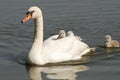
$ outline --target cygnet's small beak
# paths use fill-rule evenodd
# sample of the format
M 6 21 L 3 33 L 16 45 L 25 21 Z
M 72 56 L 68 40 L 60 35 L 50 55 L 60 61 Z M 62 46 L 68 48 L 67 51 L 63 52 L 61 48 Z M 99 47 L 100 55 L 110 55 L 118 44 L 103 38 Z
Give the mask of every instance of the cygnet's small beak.
M 26 15 L 21 22 L 22 23 L 24 23 L 30 19 L 32 18 L 30 17 L 32 17 L 30 13 L 26 14 Z

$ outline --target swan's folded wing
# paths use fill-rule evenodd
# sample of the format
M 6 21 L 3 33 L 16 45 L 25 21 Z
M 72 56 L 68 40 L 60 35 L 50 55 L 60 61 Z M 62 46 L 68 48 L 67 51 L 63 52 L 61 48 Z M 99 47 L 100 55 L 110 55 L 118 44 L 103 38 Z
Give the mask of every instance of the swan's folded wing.
M 52 39 L 57 37 L 58 36 L 53 36 L 44 41 L 43 46 L 43 50 L 49 50 L 51 52 L 66 52 L 72 49 L 74 43 L 75 37 L 73 36 L 66 37 L 61 39 L 54 40 Z

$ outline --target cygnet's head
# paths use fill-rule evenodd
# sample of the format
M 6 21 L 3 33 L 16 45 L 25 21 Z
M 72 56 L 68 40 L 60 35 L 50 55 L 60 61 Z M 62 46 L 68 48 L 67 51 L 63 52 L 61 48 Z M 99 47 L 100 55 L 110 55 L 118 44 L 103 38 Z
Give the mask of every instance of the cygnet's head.
M 63 38 L 64 37 L 66 36 L 65 30 L 60 30 L 59 32 L 59 36 L 60 34 Z
M 40 8 L 37 7 L 37 6 L 33 6 L 29 8 L 26 14 L 26 15 L 21 22 L 22 23 L 26 22 L 27 21 L 32 18 L 35 19 L 42 17 L 42 13 L 40 9 Z
M 105 35 L 106 41 L 111 41 L 111 36 L 110 35 L 106 35 L 106 37 Z
M 67 36 L 74 36 L 74 33 L 72 31 L 68 31 L 67 34 Z

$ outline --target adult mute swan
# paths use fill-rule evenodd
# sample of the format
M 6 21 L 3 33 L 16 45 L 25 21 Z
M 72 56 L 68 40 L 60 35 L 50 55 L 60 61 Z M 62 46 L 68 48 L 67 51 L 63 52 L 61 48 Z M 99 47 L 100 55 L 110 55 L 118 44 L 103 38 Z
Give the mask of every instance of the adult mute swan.
M 54 63 L 66 61 L 73 60 L 81 59 L 82 55 L 86 54 L 86 53 L 90 52 L 91 48 L 89 48 L 87 44 L 75 38 L 74 33 L 72 31 L 68 31 L 67 34 L 67 36 L 60 39 L 57 39 L 59 35 L 54 35 L 50 37 L 43 42 L 43 20 L 42 11 L 37 6 L 33 6 L 29 8 L 27 13 L 26 14 L 25 19 L 24 17 L 22 21 L 21 22 L 23 23 L 27 21 L 31 18 L 33 18 L 34 19 L 35 27 L 34 39 L 32 47 L 28 55 L 28 57 L 26 61 L 26 63 L 31 64 L 39 65 L 43 65 L 49 63 Z
M 110 47 L 108 48 L 112 47 L 110 48 L 115 47 L 120 47 L 120 43 L 116 40 L 112 40 L 111 36 L 109 35 L 107 35 L 105 36 L 106 40 L 105 47 Z

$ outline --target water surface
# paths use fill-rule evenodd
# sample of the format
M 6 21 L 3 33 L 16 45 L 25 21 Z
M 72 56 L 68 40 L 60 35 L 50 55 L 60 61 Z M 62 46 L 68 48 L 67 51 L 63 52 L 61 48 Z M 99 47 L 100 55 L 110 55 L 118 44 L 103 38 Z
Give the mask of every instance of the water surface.
M 9 0 L 1 0 L 0 7 L 1 12 L 0 13 L 0 80 L 30 80 L 31 76 L 31 74 L 36 73 L 35 78 L 39 77 L 38 80 L 52 80 L 54 79 L 63 80 L 67 79 L 72 80 L 119 80 L 120 78 L 119 74 L 120 72 L 120 49 L 111 49 L 107 50 L 97 46 L 103 44 L 105 39 L 104 37 L 107 33 L 108 34 L 112 35 L 113 38 L 119 40 L 120 42 L 120 5 L 120 1 L 118 0 L 74 0 L 76 1 L 70 0 L 18 0 L 20 1 L 13 0 L 7 1 Z M 50 36 L 58 33 L 59 29 L 64 29 L 67 31 L 71 30 L 77 35 L 81 36 L 90 47 L 96 47 L 96 51 L 95 51 L 94 55 L 90 56 L 89 61 L 83 64 L 69 65 L 64 66 L 44 67 L 26 67 L 26 66 L 19 63 L 17 62 L 23 60 L 29 51 L 32 44 L 33 32 L 33 24 L 32 20 L 24 24 L 19 23 L 24 16 L 28 8 L 33 5 L 37 5 L 42 9 L 44 17 L 44 39 L 45 39 Z M 58 70 L 62 69 L 66 71 L 60 72 Z M 68 75 L 69 76 L 64 76 L 64 75 Z M 37 73 L 36 71 L 38 68 Z

